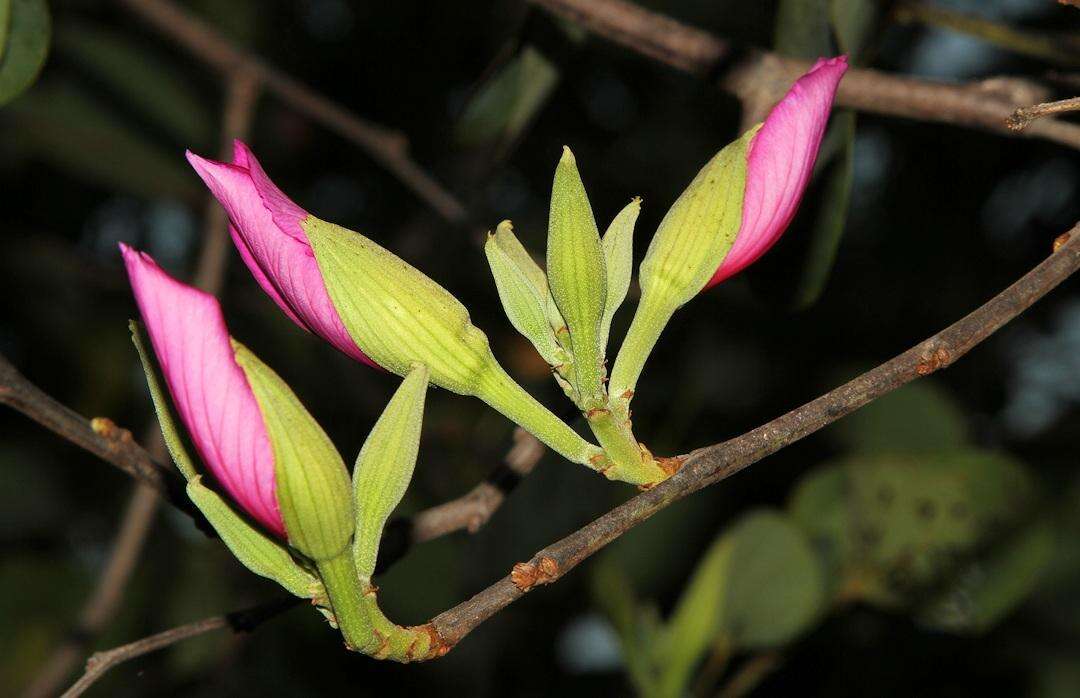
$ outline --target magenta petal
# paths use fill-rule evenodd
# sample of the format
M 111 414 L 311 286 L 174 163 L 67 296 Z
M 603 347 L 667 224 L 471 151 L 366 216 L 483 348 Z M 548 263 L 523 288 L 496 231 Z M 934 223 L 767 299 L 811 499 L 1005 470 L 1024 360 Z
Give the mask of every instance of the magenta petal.
M 734 275 L 760 258 L 779 238 L 793 218 L 810 178 L 827 123 L 838 84 L 847 69 L 846 55 L 830 59 L 819 59 L 809 71 L 795 82 L 784 98 L 773 108 L 750 145 L 741 226 L 733 246 L 706 287 L 710 287 Z
M 219 303 L 213 296 L 174 280 L 148 256 L 121 244 L 122 253 L 137 303 L 174 404 L 203 462 L 232 499 L 265 528 L 281 537 L 285 537 L 285 528 L 276 497 L 275 469 L 272 448 L 258 405 L 244 373 L 237 363 Z
M 226 210 L 231 221 L 230 232 L 243 260 L 260 285 L 289 318 L 303 328 L 321 337 L 350 357 L 375 366 L 359 349 L 348 333 L 330 299 L 312 249 L 300 224 L 309 215 L 289 199 L 270 181 L 249 149 L 238 140 L 234 145 L 234 163 L 230 164 L 204 159 L 188 151 L 188 160 Z

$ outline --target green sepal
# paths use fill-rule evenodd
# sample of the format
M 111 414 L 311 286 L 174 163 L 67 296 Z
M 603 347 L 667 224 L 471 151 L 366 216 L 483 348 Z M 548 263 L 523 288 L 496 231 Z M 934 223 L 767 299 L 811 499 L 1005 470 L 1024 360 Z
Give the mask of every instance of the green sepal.
M 356 530 L 353 545 L 356 569 L 362 581 L 370 579 L 374 572 L 380 542 L 385 522 L 404 495 L 412 477 L 418 453 L 428 381 L 428 369 L 419 364 L 404 379 L 366 439 L 355 464 L 353 475 L 353 485 L 356 516 Z
M 273 451 L 275 467 L 276 493 L 290 544 L 315 561 L 335 558 L 347 547 L 352 537 L 354 525 L 349 477 L 343 461 L 326 434 L 283 380 L 244 346 L 233 339 L 232 343 L 237 363 L 244 372 L 260 410 Z
M 183 441 L 172 415 L 169 400 L 162 388 L 158 375 L 158 368 L 152 353 L 147 350 L 141 325 L 132 319 L 129 324 L 133 342 L 137 350 L 147 382 L 153 404 L 167 450 L 186 481 L 191 481 L 198 477 L 198 472 L 191 458 L 183 445 Z
M 717 153 L 699 172 L 663 218 L 651 242 L 641 266 L 640 277 L 643 295 L 661 295 L 671 307 L 677 308 L 697 295 L 718 269 L 734 242 L 740 228 L 747 167 L 747 150 L 759 127 L 755 127 Z
M 749 145 L 760 126 L 751 129 L 719 152 L 703 167 L 665 215 L 652 240 L 640 267 L 641 299 L 612 369 L 609 385 L 609 393 L 620 401 L 618 407 L 621 414 L 628 414 L 628 406 L 645 363 L 672 314 L 701 291 L 719 268 L 734 242 L 741 224 Z
M 547 256 L 547 269 L 552 295 L 569 329 L 574 365 L 574 381 L 583 409 L 601 406 L 604 400 L 603 381 L 603 351 L 600 339 L 600 330 L 607 294 L 607 274 L 602 244 L 590 204 L 573 155 L 569 148 L 565 147 L 556 169 L 551 194 Z
M 428 277 L 392 253 L 359 234 L 334 224 L 309 216 L 302 224 L 313 250 L 331 300 L 349 334 L 366 356 L 387 370 L 404 377 L 416 362 L 429 367 L 432 382 L 452 392 L 475 395 L 481 375 L 494 363 L 487 337 L 471 323 L 468 311 L 455 297 Z
M 256 574 L 274 581 L 296 596 L 304 598 L 325 599 L 326 594 L 322 584 L 317 577 L 297 563 L 285 547 L 241 516 L 219 495 L 202 484 L 201 476 L 197 475 L 187 483 L 187 492 L 190 499 L 203 514 L 233 555 L 246 567 Z
M 566 362 L 565 354 L 558 343 L 548 315 L 548 292 L 545 274 L 524 250 L 514 235 L 510 221 L 504 221 L 498 225 L 495 233 L 489 235 L 485 245 L 485 253 L 495 281 L 500 300 L 511 324 L 534 345 L 540 355 L 549 365 L 556 366 Z M 523 253 L 527 262 L 520 257 Z
M 635 198 L 620 211 L 612 221 L 602 239 L 602 244 L 605 260 L 607 284 L 605 305 L 600 330 L 600 345 L 605 354 L 612 320 L 614 315 L 625 299 L 631 282 L 633 262 L 632 256 L 634 227 L 641 209 L 641 198 Z

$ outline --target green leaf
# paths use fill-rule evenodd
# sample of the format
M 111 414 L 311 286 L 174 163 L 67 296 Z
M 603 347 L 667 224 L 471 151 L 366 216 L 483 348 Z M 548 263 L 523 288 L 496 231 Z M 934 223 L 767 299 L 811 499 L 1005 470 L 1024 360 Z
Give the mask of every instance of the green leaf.
M 31 156 L 41 158 L 55 167 L 100 187 L 117 190 L 148 198 L 167 197 L 192 201 L 200 201 L 203 193 L 188 170 L 181 165 L 182 159 L 143 138 L 114 114 L 74 84 L 66 82 L 44 83 L 5 110 L 19 130 L 11 145 Z
M 129 321 L 129 328 L 144 371 L 154 407 L 168 452 L 185 479 L 190 482 L 199 477 L 193 462 L 184 446 L 182 437 L 171 412 L 169 399 L 162 387 L 157 363 L 151 352 L 146 348 L 150 345 L 145 341 L 141 325 L 135 321 Z
M 455 129 L 455 140 L 464 145 L 498 144 L 504 146 L 513 144 L 544 105 L 559 81 L 559 70 L 533 46 L 525 45 L 518 54 L 496 72 L 472 97 Z
M 785 55 L 811 59 L 831 54 L 832 50 L 830 27 L 829 0 L 781 0 L 777 10 L 774 37 L 774 46 L 777 51 Z
M 547 300 L 548 296 L 546 278 L 543 273 L 531 258 L 522 264 L 519 255 L 510 251 L 518 249 L 528 257 L 514 235 L 509 221 L 502 221 L 494 234 L 490 234 L 485 244 L 485 253 L 494 278 L 501 303 L 512 325 L 533 344 L 547 363 L 554 366 L 564 363 L 566 358 L 558 343 L 548 318 Z
M 328 437 L 283 380 L 244 346 L 233 340 L 236 361 L 244 372 L 260 409 L 274 455 L 276 486 L 276 493 L 290 543 L 305 555 L 318 562 L 338 557 L 353 537 L 354 521 L 350 482 L 344 463 Z
M 609 226 L 602 239 L 602 244 L 607 275 L 607 291 L 600 331 L 600 341 L 601 349 L 605 354 L 611 325 L 614 315 L 625 299 L 631 282 L 633 267 L 633 234 L 636 221 L 640 212 L 641 202 L 640 198 L 635 198 L 618 213 Z
M 775 511 L 760 510 L 748 514 L 717 539 L 704 556 L 679 601 L 667 627 L 661 688 L 661 695 L 680 695 L 696 665 L 708 648 L 718 641 L 730 642 L 737 649 L 756 649 L 781 645 L 794 639 L 819 617 L 825 606 L 824 584 L 820 565 L 804 535 L 790 520 Z
M 32 84 L 43 67 L 48 53 L 51 29 L 50 15 L 45 0 L 3 0 L 0 5 L 7 5 L 0 12 L 0 105 L 8 103 Z
M 834 114 L 830 127 L 841 141 L 838 159 L 831 164 L 827 178 L 822 187 L 817 213 L 810 230 L 810 245 L 800 281 L 795 293 L 794 304 L 795 308 L 806 308 L 818 300 L 825 287 L 833 267 L 845 227 L 854 179 L 854 144 L 856 117 L 854 111 L 844 110 Z
M 948 589 L 920 610 L 919 617 L 924 624 L 940 629 L 962 634 L 975 634 L 985 632 L 1021 603 L 1036 586 L 1055 554 L 1057 546 L 1054 528 L 1048 520 L 1039 520 L 1012 534 L 962 569 Z
M 861 453 L 920 453 L 958 449 L 965 446 L 969 439 L 966 419 L 960 407 L 940 385 L 930 380 L 923 380 L 905 386 L 875 401 L 831 427 L 831 436 L 844 448 Z
M 179 141 L 192 147 L 211 142 L 213 119 L 204 106 L 205 100 L 193 90 L 191 83 L 178 72 L 177 67 L 161 59 L 120 32 L 86 23 L 75 23 L 59 27 L 56 37 L 57 48 L 83 69 L 90 72 L 125 101 L 154 122 L 160 125 Z
M 354 499 L 356 514 L 356 531 L 353 546 L 356 568 L 362 580 L 368 580 L 373 575 L 385 521 L 404 496 L 412 477 L 418 453 L 428 381 L 428 369 L 419 364 L 406 377 L 388 404 L 367 438 L 356 461 L 353 476 Z
M 565 147 L 555 172 L 550 207 L 547 258 L 547 268 L 552 295 L 569 329 L 574 365 L 574 382 L 583 410 L 603 404 L 603 352 L 600 342 L 600 326 L 607 294 L 607 275 L 602 244 L 590 204 L 573 155 L 569 147 Z
M 188 496 L 210 523 L 221 539 L 237 559 L 252 572 L 277 582 L 289 592 L 301 598 L 322 598 L 325 594 L 318 579 L 295 561 L 286 548 L 236 513 L 224 499 L 203 485 L 200 476 L 195 476 L 187 485 Z

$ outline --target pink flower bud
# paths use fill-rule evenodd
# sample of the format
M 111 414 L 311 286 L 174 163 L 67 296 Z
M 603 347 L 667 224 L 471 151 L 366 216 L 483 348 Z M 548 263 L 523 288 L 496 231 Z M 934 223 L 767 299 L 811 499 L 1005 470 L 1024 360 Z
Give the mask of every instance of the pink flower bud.
M 301 223 L 310 215 L 288 198 L 268 177 L 249 148 L 238 139 L 234 144 L 233 164 L 223 163 L 203 158 L 187 151 L 187 159 L 226 210 L 230 219 L 230 234 L 242 258 L 260 285 L 289 318 L 301 327 L 323 338 L 348 356 L 376 366 L 357 346 L 346 329 L 328 294 L 321 272 Z
M 714 275 L 706 285 L 706 289 L 736 274 L 757 260 L 776 243 L 794 216 L 810 178 L 827 123 L 838 84 L 847 69 L 846 55 L 829 59 L 819 59 L 807 73 L 797 80 L 785 96 L 772 110 L 751 143 L 747 160 L 747 169 L 741 225 L 733 245 Z
M 160 268 L 150 256 L 120 244 L 131 285 L 157 360 L 179 416 L 202 460 L 233 501 L 264 527 L 279 537 L 285 538 L 285 526 L 276 495 L 275 463 L 270 439 L 258 404 L 244 372 L 237 363 L 219 303 L 214 296 L 175 280 Z

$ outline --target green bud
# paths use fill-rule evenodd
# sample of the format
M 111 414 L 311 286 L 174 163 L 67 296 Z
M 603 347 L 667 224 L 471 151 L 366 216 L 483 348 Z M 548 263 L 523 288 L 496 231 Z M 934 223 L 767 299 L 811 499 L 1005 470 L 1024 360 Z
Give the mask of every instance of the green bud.
M 606 352 L 607 342 L 614 315 L 625 299 L 631 282 L 633 262 L 632 256 L 634 227 L 640 211 L 641 199 L 636 197 L 616 215 L 603 236 L 602 243 L 607 274 L 607 293 L 601 325 L 601 349 Z
M 600 452 L 539 403 L 507 375 L 492 355 L 486 335 L 472 324 L 467 310 L 454 296 L 412 266 L 360 234 L 310 216 L 302 224 L 315 255 L 330 298 L 349 335 L 365 355 L 385 369 L 405 377 L 416 363 L 428 367 L 431 383 L 460 394 L 475 395 L 530 432 L 555 451 L 574 462 L 593 466 Z
M 355 465 L 353 475 L 353 484 L 356 515 L 356 532 L 353 547 L 356 569 L 363 583 L 374 573 L 379 545 L 386 520 L 402 498 L 412 477 L 418 453 L 426 392 L 428 387 L 428 369 L 419 364 L 404 380 L 386 407 L 364 443 Z
M 234 340 L 233 346 L 237 363 L 244 372 L 257 402 L 270 440 L 275 462 L 276 493 L 290 544 L 316 562 L 338 557 L 347 547 L 353 535 L 354 524 L 349 477 L 343 461 L 327 435 L 306 410 L 286 383 L 244 346 Z
M 640 268 L 641 299 L 612 369 L 609 387 L 610 394 L 620 403 L 616 407 L 623 416 L 629 413 L 629 403 L 644 365 L 672 314 L 701 291 L 716 272 L 733 244 L 740 228 L 747 167 L 747 149 L 759 127 L 755 127 L 717 153 L 700 171 L 663 218 L 650 244 Z
M 429 367 L 432 382 L 454 393 L 475 395 L 481 375 L 494 362 L 486 335 L 471 323 L 468 311 L 455 297 L 428 277 L 392 253 L 359 234 L 334 224 L 309 216 L 302 224 L 316 257 L 329 295 L 346 329 L 361 351 L 377 364 L 401 376 L 405 376 L 416 362 Z
M 583 409 L 599 406 L 604 401 L 603 378 L 603 353 L 600 330 L 607 294 L 607 273 L 602 245 L 590 204 L 573 155 L 566 146 L 555 172 L 550 206 L 547 267 L 552 295 L 569 329 L 574 365 L 574 383 Z
M 549 294 L 545 274 L 526 252 L 514 235 L 510 221 L 502 221 L 494 234 L 490 234 L 485 244 L 485 251 L 503 307 L 513 326 L 532 343 L 547 363 L 553 366 L 562 365 L 567 359 L 566 354 L 558 344 L 553 327 L 549 321 Z
M 302 598 L 325 599 L 325 591 L 319 579 L 296 561 L 286 547 L 251 523 L 219 495 L 204 485 L 184 444 L 173 417 L 166 394 L 161 387 L 155 362 L 146 350 L 139 324 L 133 321 L 129 325 L 145 374 L 164 439 L 170 454 L 188 483 L 186 490 L 189 498 L 210 524 L 226 546 L 243 565 L 256 574 L 275 581 L 291 593 Z
M 677 308 L 696 296 L 715 273 L 734 242 L 740 227 L 747 166 L 747 149 L 758 128 L 753 128 L 720 151 L 704 166 L 672 206 L 661 222 L 651 242 L 641 266 L 640 279 L 643 295 L 661 296 L 664 304 Z

